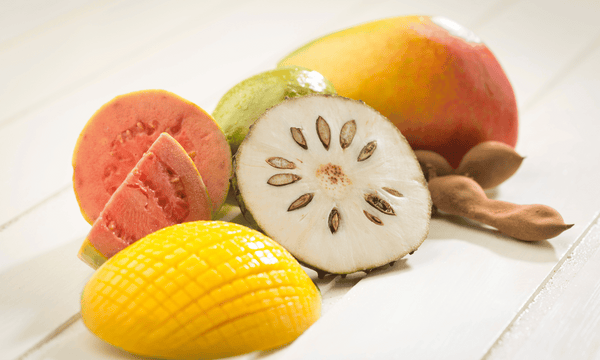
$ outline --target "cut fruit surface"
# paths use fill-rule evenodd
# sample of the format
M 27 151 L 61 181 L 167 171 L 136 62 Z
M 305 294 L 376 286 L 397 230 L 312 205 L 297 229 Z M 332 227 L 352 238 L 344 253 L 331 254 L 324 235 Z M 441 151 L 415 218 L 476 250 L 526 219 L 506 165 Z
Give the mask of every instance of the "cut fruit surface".
M 378 112 L 361 102 L 337 96 L 310 95 L 305 97 L 290 99 L 270 109 L 257 120 L 235 156 L 234 167 L 236 192 L 242 209 L 251 215 L 259 227 L 306 265 L 322 271 L 341 274 L 370 269 L 392 262 L 415 250 L 427 237 L 431 212 L 431 200 L 423 174 L 413 151 L 398 129 Z
M 212 201 L 213 211 L 218 210 L 225 200 L 229 186 L 229 180 L 231 173 L 231 153 L 224 134 L 212 117 L 196 105 L 172 93 L 162 90 L 144 90 L 119 96 L 108 102 L 95 113 L 82 131 L 77 142 L 73 157 L 73 180 L 75 193 L 83 215 L 88 222 L 93 223 L 99 215 L 110 197 L 144 153 L 162 132 L 167 132 L 177 140 L 193 160 L 203 179 Z
M 293 341 L 320 318 L 321 310 L 321 297 L 318 289 L 295 259 L 280 245 L 258 232 L 237 224 L 218 221 L 199 221 L 171 226 L 148 236 L 116 255 L 95 272 L 84 288 L 81 298 L 81 316 L 86 327 L 101 339 L 128 352 L 153 358 L 168 359 L 209 359 L 238 355 L 253 351 L 277 348 Z
M 168 226 L 184 222 L 198 220 L 210 220 L 212 207 L 207 190 L 193 162 L 182 147 L 170 135 L 162 133 L 140 160 L 124 181 L 113 194 L 94 223 L 79 253 L 79 257 L 86 263 L 95 268 L 99 267 L 103 262 L 134 242 L 151 233 Z

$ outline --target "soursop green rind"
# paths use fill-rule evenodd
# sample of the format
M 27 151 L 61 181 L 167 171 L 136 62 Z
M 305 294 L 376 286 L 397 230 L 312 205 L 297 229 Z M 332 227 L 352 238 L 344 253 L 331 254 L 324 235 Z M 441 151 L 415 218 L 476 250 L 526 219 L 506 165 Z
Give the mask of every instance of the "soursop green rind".
M 233 191 L 236 200 L 241 213 L 244 218 L 252 228 L 256 230 L 264 233 L 252 215 L 246 207 L 242 196 L 237 185 L 237 178 L 235 169 L 236 167 L 236 156 L 234 155 L 232 160 L 233 166 L 232 165 L 233 170 L 233 174 L 230 180 L 230 187 Z
M 225 93 L 218 103 L 212 115 L 224 132 L 234 155 L 237 149 L 247 134 L 251 124 L 269 108 L 288 98 L 298 97 L 316 93 L 329 94 L 335 94 L 336 92 L 332 84 L 318 72 L 298 66 L 286 66 L 263 72 L 246 79 L 237 84 Z

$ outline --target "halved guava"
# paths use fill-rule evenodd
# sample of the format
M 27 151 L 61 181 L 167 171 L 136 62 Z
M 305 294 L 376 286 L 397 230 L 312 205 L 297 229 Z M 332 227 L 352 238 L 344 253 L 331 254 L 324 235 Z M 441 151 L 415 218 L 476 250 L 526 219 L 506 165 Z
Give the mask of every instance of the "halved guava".
M 203 179 L 212 201 L 213 211 L 217 211 L 226 199 L 231 171 L 231 152 L 224 134 L 212 117 L 196 105 L 172 93 L 162 90 L 144 90 L 119 96 L 108 102 L 97 111 L 88 122 L 80 134 L 73 154 L 73 180 L 75 193 L 83 215 L 88 222 L 93 223 L 99 215 L 110 197 L 119 186 L 144 153 L 162 132 L 167 132 L 177 140 L 193 160 Z
M 190 157 L 177 141 L 166 133 L 162 133 L 111 196 L 93 225 L 79 252 L 79 257 L 95 269 L 118 252 L 143 237 L 165 227 L 184 222 L 199 220 L 211 220 L 212 207 L 208 192 L 199 173 Z

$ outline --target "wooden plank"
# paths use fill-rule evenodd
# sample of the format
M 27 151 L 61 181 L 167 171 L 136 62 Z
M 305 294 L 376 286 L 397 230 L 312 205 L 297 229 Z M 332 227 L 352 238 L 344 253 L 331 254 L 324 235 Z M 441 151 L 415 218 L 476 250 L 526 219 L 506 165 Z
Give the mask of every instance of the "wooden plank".
M 13 359 L 25 352 L 31 347 L 45 337 L 76 312 L 79 306 L 79 294 L 92 270 L 80 261 L 76 260 L 76 254 L 82 242 L 82 238 L 70 239 L 65 245 L 57 247 L 40 255 L 0 273 L 0 317 L 3 321 L 0 325 L 0 345 L 4 359 Z
M 570 183 L 566 186 L 547 176 L 554 172 L 541 165 L 529 167 L 525 175 L 532 186 L 541 186 L 545 188 L 557 188 L 568 196 L 563 199 L 564 206 L 574 216 L 583 217 L 589 210 L 583 210 L 580 205 L 600 198 L 597 176 L 589 174 L 590 164 L 600 164 L 600 153 L 592 136 L 586 139 L 586 134 L 600 134 L 600 126 L 596 120 L 600 110 L 600 91 L 597 85 L 600 81 L 600 74 L 597 70 L 597 65 L 600 60 L 600 43 L 596 42 L 594 50 L 588 52 L 551 88 L 536 103 L 527 113 L 532 126 L 524 131 L 528 136 L 535 137 L 538 129 L 547 126 L 549 118 L 554 117 L 561 120 L 536 142 L 528 145 L 527 150 L 534 158 L 549 157 L 555 160 L 553 164 Z M 542 356 L 549 349 L 557 349 L 556 355 L 570 351 L 568 358 L 592 358 L 599 339 L 585 332 L 585 326 L 592 326 L 596 320 L 594 311 L 595 294 L 590 292 L 597 286 L 594 282 L 597 276 L 587 273 L 591 270 L 581 270 L 584 265 L 589 269 L 594 269 L 596 259 L 587 266 L 587 260 L 597 255 L 598 241 L 598 222 L 597 217 L 592 228 L 584 234 L 580 247 L 567 249 L 567 244 L 555 242 L 560 253 L 566 253 L 565 263 L 556 272 L 538 291 L 540 295 L 524 308 L 509 329 L 503 333 L 489 353 L 489 359 L 520 358 L 535 351 L 540 352 L 540 358 L 553 358 Z M 565 311 L 566 303 L 574 307 L 575 315 L 571 316 L 563 314 L 562 321 L 559 312 Z M 586 343 L 578 343 L 573 336 L 579 335 L 590 340 Z M 589 310 L 589 318 L 582 321 L 581 316 Z M 567 349 L 568 342 L 574 345 Z M 588 281 L 585 285 L 574 285 Z M 540 339 L 543 334 L 548 340 Z M 586 298 L 590 303 L 583 303 Z M 554 199 L 555 195 L 547 194 Z
M 76 254 L 89 228 L 89 224 L 82 220 L 77 208 L 73 193 L 68 189 L 64 189 L 53 197 L 0 230 L 0 320 L 0 347 L 3 357 L 9 359 L 15 358 L 56 328 L 74 313 L 78 307 L 78 296 L 86 280 L 92 274 L 92 269 L 77 259 Z
M 600 306 L 600 282 L 597 275 L 600 270 L 600 229 L 598 217 L 581 239 L 540 288 L 532 299 L 490 349 L 484 360 L 507 359 L 529 359 L 533 358 L 556 359 L 592 359 L 600 356 Z
M 100 76 L 107 68 L 125 66 L 133 60 L 138 60 L 158 48 L 163 48 L 178 35 L 190 29 L 196 28 L 209 21 L 205 12 L 183 10 L 191 4 L 186 1 L 170 3 L 160 0 L 119 2 L 112 1 L 102 3 L 90 10 L 69 18 L 56 26 L 31 36 L 0 51 L 0 62 L 5 64 L 0 72 L 0 78 L 5 90 L 0 102 L 0 106 L 4 109 L 0 122 L 12 121 L 21 114 L 37 109 L 67 92 Z M 219 2 L 210 2 L 203 5 L 209 13 L 222 11 L 226 8 Z
M 535 285 L 542 281 L 557 259 L 552 246 L 547 243 L 530 244 L 509 239 L 484 230 L 476 231 L 466 226 L 442 219 L 434 219 L 429 237 L 416 253 L 387 271 L 372 274 L 354 286 L 343 299 L 299 339 L 276 355 L 274 359 L 329 359 L 333 358 L 356 359 L 410 358 L 421 359 L 479 359 L 518 309 L 528 300 Z
M 503 66 L 513 84 L 520 109 L 527 108 L 530 102 L 562 72 L 567 71 L 589 47 L 600 34 L 600 26 L 595 15 L 600 12 L 600 1 L 573 1 L 567 6 L 561 1 L 528 0 L 514 3 L 484 24 L 477 27 L 476 32 L 491 49 Z
M 1 4 L 0 19 L 0 49 L 21 41 L 42 31 L 45 31 L 74 16 L 79 16 L 80 13 L 88 11 L 97 6 L 102 1 L 90 0 L 58 0 L 51 2 L 46 2 L 35 0 L 24 0 L 16 2 L 10 2 L 6 1 Z
M 577 275 L 565 285 L 564 293 L 552 307 L 543 319 L 535 324 L 536 330 L 529 338 L 526 344 L 520 348 L 512 359 L 530 359 L 534 357 L 549 359 L 598 359 L 600 355 L 600 297 L 600 281 L 598 277 L 600 270 L 600 251 L 596 251 Z M 592 241 L 598 244 L 600 240 L 600 228 L 596 227 L 590 235 Z

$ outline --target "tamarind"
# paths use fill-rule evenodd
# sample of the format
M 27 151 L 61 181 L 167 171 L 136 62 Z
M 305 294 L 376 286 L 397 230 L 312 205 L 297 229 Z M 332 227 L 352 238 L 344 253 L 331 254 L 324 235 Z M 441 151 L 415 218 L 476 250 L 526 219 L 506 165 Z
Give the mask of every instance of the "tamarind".
M 548 206 L 536 204 L 532 205 L 519 205 L 504 201 L 488 199 L 481 185 L 473 179 L 463 175 L 449 175 L 447 176 L 430 178 L 428 184 L 434 206 L 441 211 L 453 215 L 458 215 L 493 227 L 504 234 L 520 240 L 531 241 L 537 241 L 549 239 L 557 236 L 574 225 L 566 224 L 559 212 Z

